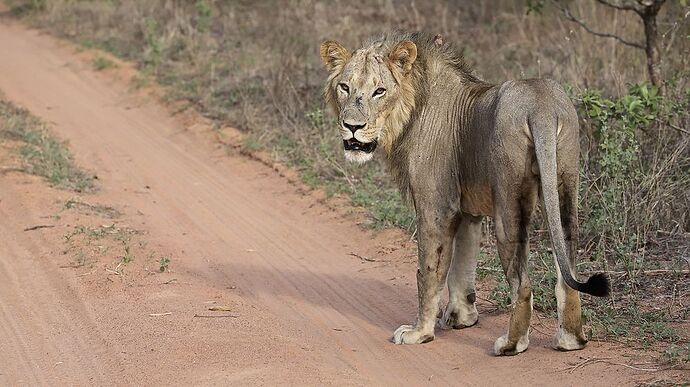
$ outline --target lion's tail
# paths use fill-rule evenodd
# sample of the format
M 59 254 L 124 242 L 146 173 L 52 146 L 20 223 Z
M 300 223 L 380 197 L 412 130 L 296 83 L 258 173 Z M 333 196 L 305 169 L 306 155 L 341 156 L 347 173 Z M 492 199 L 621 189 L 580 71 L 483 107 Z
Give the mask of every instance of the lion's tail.
M 602 273 L 593 274 L 584 284 L 573 277 L 573 270 L 570 266 L 562 227 L 557 186 L 557 159 L 556 155 L 557 143 L 557 123 L 554 116 L 547 118 L 542 114 L 538 114 L 535 120 L 530 120 L 537 161 L 539 165 L 542 194 L 551 238 L 561 275 L 566 284 L 577 291 L 600 297 L 605 297 L 609 295 L 610 285 L 607 277 Z

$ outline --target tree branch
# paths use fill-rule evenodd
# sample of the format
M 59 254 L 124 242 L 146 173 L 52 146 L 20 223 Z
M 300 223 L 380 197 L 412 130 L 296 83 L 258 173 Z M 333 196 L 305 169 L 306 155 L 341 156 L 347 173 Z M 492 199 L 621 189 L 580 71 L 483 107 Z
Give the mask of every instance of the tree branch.
M 690 131 L 687 130 L 675 125 L 668 121 L 662 120 L 658 118 L 656 118 L 656 121 L 662 124 L 664 124 L 677 131 L 682 133 L 690 135 Z
M 641 7 L 635 7 L 635 10 L 642 18 L 645 13 L 652 13 L 656 15 L 661 7 L 665 2 L 667 0 L 637 0 L 636 3 Z
M 551 0 L 557 8 L 561 10 L 565 18 L 581 26 L 584 30 L 593 35 L 601 37 L 614 39 L 619 41 L 619 42 L 628 46 L 644 50 L 645 46 L 639 43 L 629 41 L 619 36 L 613 34 L 594 31 L 585 23 L 581 20 L 576 18 L 570 11 L 569 8 L 562 6 L 557 0 Z
M 613 3 L 607 0 L 595 0 L 599 3 L 606 6 L 619 10 L 631 11 L 638 12 L 638 10 L 635 6 L 631 5 L 625 5 L 617 3 Z

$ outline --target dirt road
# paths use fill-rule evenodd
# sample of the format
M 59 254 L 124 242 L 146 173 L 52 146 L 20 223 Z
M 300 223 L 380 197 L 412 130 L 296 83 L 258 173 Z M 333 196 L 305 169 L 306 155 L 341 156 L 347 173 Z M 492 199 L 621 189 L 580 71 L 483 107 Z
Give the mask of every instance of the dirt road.
M 7 172 L 0 177 L 0 384 L 143 385 L 191 384 L 486 385 L 577 385 L 632 384 L 666 377 L 677 378 L 678 374 L 651 374 L 600 361 L 569 373 L 566 369 L 588 357 L 606 358 L 613 363 L 629 363 L 625 349 L 593 341 L 585 351 L 561 354 L 548 348 L 555 321 L 537 320 L 529 351 L 517 357 L 497 358 L 490 355 L 492 344 L 506 326 L 507 315 L 482 313 L 478 326 L 460 331 L 439 332 L 434 342 L 419 346 L 395 346 L 388 341 L 394 328 L 413 319 L 416 306 L 413 250 L 400 238 L 364 232 L 350 220 L 331 211 L 263 165 L 237 155 L 227 155 L 208 130 L 184 126 L 154 100 L 130 93 L 127 84 L 95 71 L 75 53 L 73 47 L 4 19 L 0 19 L 0 89 L 9 99 L 51 123 L 53 131 L 68 141 L 78 163 L 96 172 L 101 190 L 82 198 L 115 207 L 125 214 L 115 223 L 142 231 L 141 247 L 170 258 L 170 272 L 156 274 L 155 259 L 136 259 L 127 272 L 112 274 L 112 262 L 69 268 L 63 236 L 81 222 L 99 222 L 84 214 L 55 215 L 73 194 L 48 188 L 36 178 Z M 26 227 L 44 222 L 56 226 L 27 232 Z M 208 312 L 209 305 L 227 305 L 226 313 Z M 375 259 L 364 262 L 358 255 Z

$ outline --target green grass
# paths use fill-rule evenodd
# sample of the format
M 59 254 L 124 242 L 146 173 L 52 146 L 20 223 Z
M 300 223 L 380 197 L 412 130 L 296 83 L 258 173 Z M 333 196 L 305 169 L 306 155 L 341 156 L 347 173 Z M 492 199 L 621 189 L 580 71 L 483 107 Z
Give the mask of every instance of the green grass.
M 52 135 L 43 122 L 34 116 L 27 110 L 16 106 L 8 102 L 0 100 L 0 139 L 19 141 L 20 145 L 18 151 L 23 160 L 23 168 L 26 172 L 42 177 L 53 186 L 79 192 L 86 192 L 95 190 L 94 176 L 76 165 L 65 143 Z
M 73 230 L 65 234 L 64 238 L 66 242 L 71 242 L 76 236 L 91 242 L 107 238 L 120 242 L 124 244 L 128 244 L 132 237 L 139 233 L 135 230 L 124 227 L 119 227 L 114 224 L 110 225 L 92 226 L 76 225 Z
M 583 303 L 583 318 L 585 333 L 589 338 L 610 339 L 630 345 L 645 348 L 662 348 L 661 360 L 671 362 L 687 362 L 690 348 L 674 326 L 674 322 L 688 319 L 690 311 L 686 309 L 672 313 L 665 309 L 654 310 L 652 305 L 648 305 L 643 295 L 630 291 L 633 282 L 638 281 L 637 277 L 626 275 L 626 279 L 618 284 L 614 284 L 614 288 L 619 288 L 613 298 L 603 299 L 582 295 Z M 554 289 L 557 279 L 552 253 L 547 250 L 550 241 L 533 238 L 532 243 L 537 246 L 530 254 L 528 270 L 533 292 L 534 309 L 552 318 L 557 317 L 557 304 Z M 485 280 L 490 277 L 497 281 L 489 294 L 489 299 L 498 310 L 508 311 L 511 302 L 509 285 L 507 285 L 497 253 L 481 251 L 478 268 L 478 280 Z M 593 272 L 593 262 L 584 262 L 578 265 L 578 271 Z
M 262 145 L 259 139 L 255 137 L 250 135 L 250 136 L 245 137 L 243 147 L 243 151 L 248 152 L 256 152 L 261 150 L 262 149 Z
M 383 188 L 377 184 L 373 177 L 365 177 L 356 187 L 351 190 L 351 199 L 353 204 L 367 209 L 372 219 L 372 225 L 377 229 L 389 227 L 400 227 L 409 230 L 414 229 L 415 219 L 415 215 L 411 207 L 405 204 L 396 188 Z
M 121 263 L 128 264 L 134 261 L 134 255 L 129 245 L 125 245 L 124 248 L 124 253 L 121 259 Z
M 683 345 L 679 345 L 673 344 L 669 346 L 664 350 L 663 354 L 663 358 L 668 362 L 674 364 L 685 362 L 690 362 L 690 342 Z
M 556 317 L 557 313 L 557 304 L 555 296 L 555 287 L 557 280 L 557 276 L 555 264 L 553 256 L 547 249 L 543 241 L 541 241 L 536 251 L 531 254 L 528 264 L 528 273 L 532 284 L 534 308 L 539 311 L 551 317 Z
M 95 226 L 81 225 L 74 226 L 72 230 L 64 234 L 64 240 L 65 248 L 63 253 L 72 256 L 75 262 L 73 267 L 80 267 L 92 263 L 97 262 L 99 257 L 108 256 L 111 251 L 122 251 L 115 255 L 118 264 L 128 264 L 134 261 L 135 257 L 135 247 L 141 253 L 145 246 L 145 242 L 135 239 L 140 233 L 136 230 L 126 227 L 120 227 L 115 224 Z
M 113 207 L 101 205 L 95 205 L 87 203 L 78 199 L 73 198 L 68 200 L 64 205 L 64 209 L 75 209 L 83 213 L 88 214 L 96 214 L 104 218 L 111 219 L 115 219 L 121 217 L 122 213 Z
M 111 68 L 117 67 L 116 63 L 109 59 L 101 56 L 99 56 L 92 59 L 92 64 L 95 70 L 100 71 L 105 70 Z
M 170 263 L 170 259 L 166 257 L 161 257 L 159 261 L 159 271 L 162 273 L 169 269 L 168 268 Z
M 151 81 L 150 80 L 146 75 L 142 74 L 141 75 L 137 75 L 135 76 L 131 79 L 130 90 L 139 90 L 150 85 Z
M 642 311 L 635 305 L 630 305 L 626 307 L 617 307 L 608 302 L 602 302 L 582 311 L 589 330 L 588 334 L 592 337 L 614 338 L 629 344 L 635 344 L 646 348 L 661 342 L 666 343 L 679 343 L 681 339 L 675 329 L 669 323 L 671 316 L 664 311 Z

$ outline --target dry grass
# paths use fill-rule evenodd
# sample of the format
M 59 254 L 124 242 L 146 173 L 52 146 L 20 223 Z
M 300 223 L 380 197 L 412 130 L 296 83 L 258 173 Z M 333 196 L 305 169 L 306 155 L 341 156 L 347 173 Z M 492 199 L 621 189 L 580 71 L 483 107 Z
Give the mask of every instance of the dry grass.
M 434 4 L 373 0 L 360 7 L 338 2 L 302 1 L 285 8 L 275 1 L 255 2 L 240 1 L 228 2 L 205 0 L 185 2 L 162 1 L 130 2 L 53 0 L 49 2 L 13 0 L 14 7 L 27 3 L 42 10 L 33 18 L 36 24 L 90 46 L 97 46 L 134 61 L 163 84 L 170 86 L 169 98 L 186 102 L 222 124 L 237 126 L 250 133 L 248 147 L 270 149 L 276 158 L 299 169 L 309 184 L 330 184 L 332 192 L 360 193 L 362 185 L 358 181 L 371 182 L 370 187 L 389 187 L 381 167 L 354 168 L 343 163 L 331 116 L 325 110 L 321 94 L 325 73 L 318 59 L 317 46 L 325 38 L 336 38 L 352 49 L 368 36 L 396 28 L 439 32 L 462 48 L 468 61 L 476 67 L 478 75 L 490 81 L 537 76 L 551 77 L 571 87 L 575 95 L 587 88 L 598 88 L 615 97 L 625 94 L 629 83 L 645 80 L 645 59 L 642 51 L 623 46 L 611 40 L 594 37 L 559 17 L 555 9 L 546 7 L 542 15 L 526 14 L 525 1 L 439 2 Z M 678 90 L 686 88 L 687 74 L 676 74 L 688 67 L 688 40 L 683 38 L 690 30 L 686 22 L 673 29 L 680 8 L 672 3 L 662 14 L 660 28 L 665 37 L 662 41 L 665 54 L 664 75 L 679 78 Z M 585 0 L 573 3 L 573 10 L 596 29 L 615 32 L 631 40 L 642 40 L 641 24 L 635 15 L 594 6 Z M 390 200 L 368 190 L 359 197 L 372 197 L 373 204 Z M 386 219 L 381 223 L 409 227 L 410 214 L 405 214 L 403 224 L 394 219 Z

